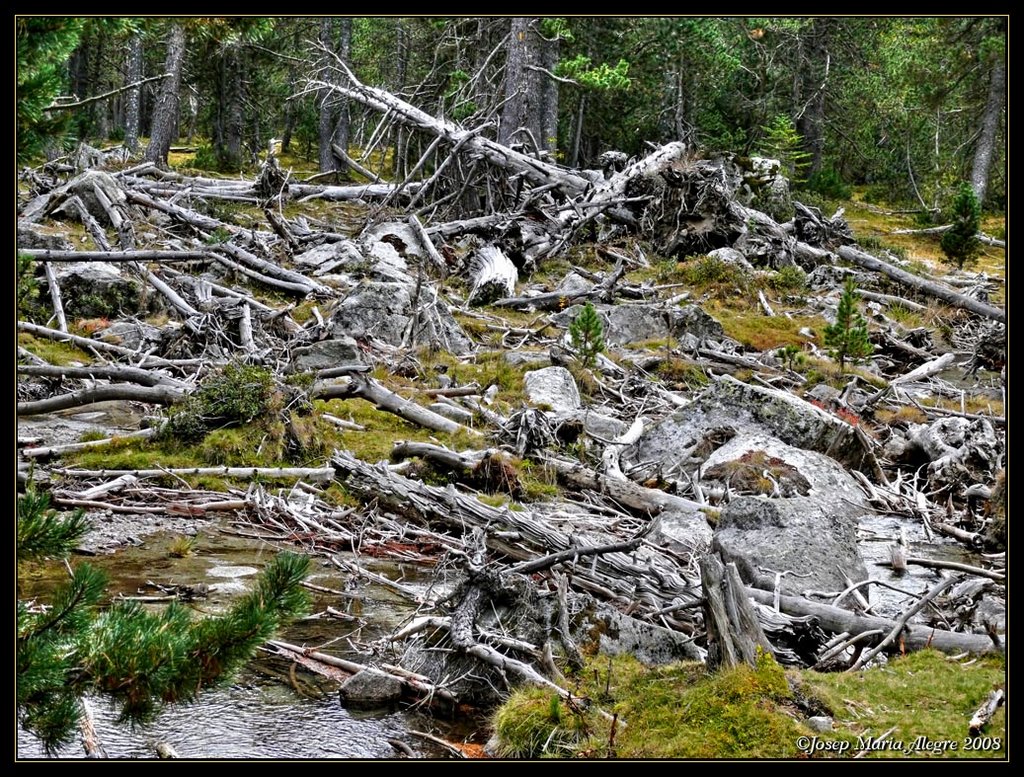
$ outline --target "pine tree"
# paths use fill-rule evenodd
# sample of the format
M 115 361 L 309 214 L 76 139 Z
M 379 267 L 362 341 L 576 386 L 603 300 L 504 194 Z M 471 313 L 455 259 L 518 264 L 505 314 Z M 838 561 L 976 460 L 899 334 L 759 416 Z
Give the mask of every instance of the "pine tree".
M 571 346 L 582 366 L 588 369 L 594 365 L 597 355 L 604 351 L 603 328 L 601 321 L 592 303 L 587 302 L 581 311 L 570 324 L 569 331 Z
M 874 350 L 868 335 L 867 322 L 857 308 L 858 295 L 856 289 L 856 285 L 852 277 L 848 277 L 839 304 L 835 323 L 824 328 L 824 343 L 830 350 L 834 358 L 839 360 L 841 371 L 845 371 L 846 360 L 856 361 L 868 357 Z
M 980 252 L 980 242 L 976 236 L 980 226 L 981 210 L 979 199 L 970 185 L 964 181 L 958 188 L 953 200 L 951 209 L 953 222 L 952 227 L 943 234 L 941 241 L 941 247 L 948 260 L 960 269 L 974 262 Z
M 119 704 L 122 722 L 136 723 L 150 719 L 160 704 L 193 700 L 201 690 L 228 679 L 288 619 L 304 611 L 307 599 L 301 585 L 308 568 L 308 557 L 282 552 L 263 571 L 252 590 L 223 616 L 194 621 L 186 607 L 173 603 L 161 613 L 146 612 L 138 603 L 119 603 L 100 613 L 106 582 L 104 574 L 86 563 L 78 565 L 47 607 L 17 601 L 17 715 L 23 727 L 39 736 L 48 752 L 54 752 L 72 739 L 82 713 L 81 697 L 88 692 L 106 692 Z M 18 499 L 17 562 L 66 556 L 90 528 L 81 512 L 62 517 L 49 507 L 49 497 L 30 488 Z

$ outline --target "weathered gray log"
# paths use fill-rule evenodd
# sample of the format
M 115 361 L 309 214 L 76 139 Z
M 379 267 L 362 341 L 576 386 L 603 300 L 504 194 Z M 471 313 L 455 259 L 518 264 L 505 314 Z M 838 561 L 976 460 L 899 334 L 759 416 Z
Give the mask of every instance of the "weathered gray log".
M 950 304 L 970 311 L 978 315 L 1006 324 L 1006 311 L 954 291 L 947 286 L 921 278 L 851 246 L 843 246 L 838 249 L 838 255 L 845 260 L 869 270 L 881 273 L 897 281 Z
M 940 372 L 948 368 L 952 365 L 956 358 L 954 353 L 947 353 L 893 379 L 889 382 L 891 386 L 922 380 Z
M 558 310 L 576 303 L 591 300 L 611 301 L 613 289 L 618 281 L 625 274 L 625 265 L 620 259 L 613 270 L 605 276 L 603 280 L 588 290 L 568 294 L 560 291 L 547 292 L 531 296 L 514 297 L 495 300 L 491 304 L 495 307 L 510 307 L 518 309 Z
M 447 275 L 448 268 L 445 259 L 438 251 L 419 219 L 415 214 L 411 214 L 408 218 L 408 222 L 415 232 L 432 262 L 442 275 Z
M 382 183 L 382 179 L 376 174 L 362 165 L 351 157 L 349 155 L 343 147 L 336 143 L 332 143 L 330 147 L 333 154 L 345 163 L 349 167 L 373 183 Z
M 167 385 L 184 390 L 186 384 L 169 376 L 149 370 L 134 367 L 118 365 L 102 365 L 79 367 L 47 365 L 17 365 L 18 374 L 48 377 L 61 377 L 81 379 L 104 379 L 129 382 L 145 386 Z
M 708 667 L 714 670 L 722 668 L 727 669 L 744 663 L 756 667 L 759 649 L 774 657 L 774 651 L 763 631 L 733 562 L 725 566 L 716 554 L 708 553 L 700 560 L 702 588 L 704 596 L 704 618 L 708 643 Z
M 818 617 L 823 630 L 835 633 L 847 632 L 851 634 L 877 629 L 887 634 L 895 626 L 895 622 L 884 618 L 858 615 L 848 610 L 824 604 L 816 603 L 800 597 L 782 595 L 778 597 L 780 610 L 788 614 L 800 616 L 811 615 Z M 903 630 L 903 643 L 907 650 L 917 650 L 932 648 L 951 654 L 966 652 L 978 654 L 998 651 L 998 649 L 987 635 L 966 634 L 946 631 L 922 625 L 910 624 Z M 776 597 L 773 592 L 747 587 L 746 592 L 751 598 L 762 604 L 772 606 Z
M 211 259 L 210 252 L 206 250 L 167 251 L 159 250 L 105 251 L 75 251 L 43 249 L 24 249 L 18 248 L 18 252 L 40 261 L 53 262 L 87 262 L 91 261 L 114 262 L 171 262 L 205 260 Z
M 17 403 L 17 416 L 35 415 L 112 400 L 136 401 L 157 404 L 170 405 L 179 401 L 185 396 L 185 392 L 167 385 L 145 386 L 118 384 L 117 385 L 97 386 L 41 400 Z
M 935 559 L 928 559 L 908 556 L 904 559 L 906 564 L 936 569 L 945 569 L 963 572 L 1001 582 L 1005 582 L 1005 574 L 991 570 L 962 563 Z M 875 563 L 881 566 L 890 566 L 890 562 L 879 561 Z
M 306 296 L 314 290 L 314 284 L 311 282 L 299 283 L 283 280 L 265 275 L 257 271 L 232 260 L 225 256 L 218 254 L 214 254 L 214 259 L 219 263 L 265 285 L 288 292 Z
M 329 295 L 331 289 L 297 272 L 289 270 L 271 262 L 261 259 L 250 252 L 230 243 L 224 243 L 216 246 L 216 251 L 224 252 L 243 265 L 267 276 L 294 284 L 308 286 L 310 290 Z
M 275 479 L 301 479 L 316 482 L 324 482 L 332 479 L 335 474 L 334 468 L 266 467 L 222 467 L 169 468 L 161 469 L 106 469 L 102 470 L 69 468 L 54 470 L 67 478 L 91 478 L 130 475 L 140 478 L 162 477 L 168 475 L 218 476 L 227 478 L 246 479 L 268 478 Z
M 305 199 L 320 198 L 335 201 L 348 201 L 360 199 L 367 200 L 378 200 L 387 198 L 395 195 L 397 188 L 394 184 L 374 184 L 343 186 L 321 186 L 305 184 L 290 184 L 288 188 L 290 195 Z M 406 186 L 402 194 L 408 196 L 414 193 L 419 185 L 414 183 Z
M 168 285 L 151 271 L 140 263 L 136 262 L 129 265 L 134 271 L 147 281 L 170 302 L 172 306 L 187 318 L 200 315 L 198 310 L 194 308 Z
M 411 457 L 418 457 L 441 465 L 454 471 L 470 471 L 484 459 L 492 455 L 502 455 L 496 450 L 490 450 L 475 452 L 471 455 L 463 454 L 432 444 L 406 441 L 399 441 L 394 444 L 391 455 L 393 460 L 401 461 Z
M 67 333 L 68 329 L 67 322 L 63 306 L 60 288 L 55 272 L 49 262 L 44 262 L 44 267 L 54 312 L 57 319 L 59 331 Z
M 900 229 L 889 231 L 893 235 L 942 234 L 952 229 L 953 224 L 939 226 L 926 228 L 908 229 Z M 975 237 L 984 244 L 1002 248 L 1006 248 L 1006 242 L 992 237 L 982 232 L 978 232 Z
M 917 312 L 924 312 L 928 310 L 926 306 L 911 300 L 901 297 L 858 288 L 856 293 L 864 299 L 890 305 L 897 305 L 906 309 Z
M 373 403 L 380 409 L 394 414 L 420 426 L 442 432 L 453 434 L 462 430 L 477 437 L 480 433 L 436 413 L 396 394 L 368 376 L 352 375 L 347 383 L 335 385 L 315 387 L 312 393 L 315 397 L 323 399 L 358 397 Z
M 489 245 L 479 249 L 475 255 L 471 265 L 471 271 L 473 286 L 469 296 L 469 305 L 485 305 L 497 299 L 507 298 L 514 293 L 518 277 L 518 272 L 515 266 L 497 246 Z

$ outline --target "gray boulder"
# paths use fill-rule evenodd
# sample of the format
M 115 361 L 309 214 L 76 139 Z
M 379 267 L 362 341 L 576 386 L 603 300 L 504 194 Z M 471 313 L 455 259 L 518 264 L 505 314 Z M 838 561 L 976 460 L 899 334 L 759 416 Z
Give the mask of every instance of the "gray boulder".
M 708 252 L 707 255 L 725 263 L 735 265 L 748 272 L 753 272 L 754 268 L 741 252 L 733 248 L 724 247 Z
M 646 665 L 661 665 L 683 660 L 701 660 L 700 652 L 691 638 L 680 632 L 670 630 L 654 624 L 640 621 L 613 608 L 599 605 L 593 616 L 593 630 L 598 633 L 598 652 L 608 655 L 631 655 Z
M 348 678 L 341 686 L 339 692 L 342 703 L 348 706 L 363 709 L 377 709 L 390 706 L 398 701 L 402 694 L 402 684 L 399 679 L 391 675 L 375 670 L 363 670 Z
M 553 366 L 525 373 L 524 378 L 524 386 L 529 401 L 535 405 L 546 405 L 557 414 L 571 413 L 582 408 L 579 392 L 571 373 L 563 367 Z
M 74 246 L 65 234 L 49 234 L 44 227 L 25 221 L 19 221 L 17 225 L 17 244 L 18 248 L 53 250 L 73 250 Z
M 335 338 L 314 343 L 308 346 L 298 347 L 292 350 L 292 361 L 293 369 L 298 372 L 315 371 L 332 368 L 345 364 L 351 364 L 362 363 L 362 353 L 356 341 L 351 337 L 342 335 Z
M 712 550 L 719 552 L 723 560 L 735 562 L 742 578 L 749 585 L 768 590 L 774 590 L 778 574 L 788 570 L 799 575 L 784 575 L 778 580 L 782 594 L 799 595 L 806 589 L 833 591 L 843 590 L 847 585 L 844 575 L 856 582 L 869 577 L 857 546 L 856 521 L 840 512 L 826 513 L 815 500 L 804 497 L 785 499 L 769 499 L 765 497 L 736 497 L 722 510 L 712 542 Z
M 134 350 L 139 350 L 146 346 L 154 345 L 161 342 L 163 334 L 159 328 L 149 324 L 135 320 L 117 321 L 96 334 L 96 338 L 105 342 L 122 346 Z
M 604 341 L 611 346 L 622 346 L 632 343 L 673 338 L 678 339 L 690 334 L 700 340 L 709 338 L 720 339 L 725 336 L 721 324 L 696 305 L 688 305 L 681 308 L 637 304 L 603 305 L 594 305 L 602 321 Z M 553 316 L 552 320 L 556 325 L 567 328 L 580 312 L 583 306 L 575 305 Z

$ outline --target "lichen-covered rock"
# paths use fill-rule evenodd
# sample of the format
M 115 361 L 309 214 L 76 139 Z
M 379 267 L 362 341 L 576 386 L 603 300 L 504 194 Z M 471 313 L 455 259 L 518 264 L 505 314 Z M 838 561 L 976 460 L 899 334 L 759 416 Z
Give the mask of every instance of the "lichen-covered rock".
M 689 637 L 682 633 L 633 618 L 607 606 L 598 606 L 591 617 L 594 624 L 592 633 L 596 633 L 599 652 L 609 655 L 631 655 L 646 665 L 660 665 L 685 660 L 701 660 L 700 651 Z
M 126 320 L 116 322 L 95 334 L 96 338 L 105 342 L 125 347 L 135 351 L 160 343 L 165 334 L 157 327 L 137 320 Z
M 28 249 L 63 250 L 73 250 L 74 246 L 65 234 L 48 232 L 44 227 L 22 220 L 17 223 L 17 247 Z
M 729 376 L 722 376 L 709 386 L 689 405 L 647 431 L 624 456 L 624 464 L 637 464 L 641 462 L 662 462 L 664 474 L 675 476 L 688 474 L 717 448 L 738 434 L 749 435 L 760 431 L 777 438 L 788 445 L 823 453 L 849 468 L 864 468 L 869 451 L 853 426 L 823 410 L 787 392 L 743 383 Z
M 581 402 L 579 392 L 571 373 L 563 367 L 553 366 L 528 372 L 524 376 L 524 387 L 529 400 L 533 405 L 546 406 L 556 413 L 571 413 L 581 408 Z
M 745 271 L 753 272 L 754 268 L 751 264 L 741 252 L 733 248 L 725 247 L 708 252 L 707 256 L 711 257 L 727 264 L 733 265 L 738 267 Z

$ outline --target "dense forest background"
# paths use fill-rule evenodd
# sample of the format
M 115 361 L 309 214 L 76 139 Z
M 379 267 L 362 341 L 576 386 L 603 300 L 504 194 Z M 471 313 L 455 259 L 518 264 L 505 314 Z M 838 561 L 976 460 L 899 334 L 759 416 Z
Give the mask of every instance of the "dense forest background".
M 394 127 L 380 133 L 380 117 L 368 109 L 331 100 L 309 84 L 336 55 L 364 82 L 386 88 L 431 113 L 475 127 L 503 142 L 541 150 L 568 166 L 593 166 L 605 150 L 644 153 L 646 145 L 684 138 L 696 149 L 780 156 L 799 185 L 827 196 L 842 197 L 846 185 L 866 186 L 865 197 L 912 204 L 926 215 L 947 204 L 958 182 L 968 179 L 988 210 L 1002 210 L 1005 204 L 1006 18 L 999 18 L 226 18 L 21 18 L 17 20 L 19 159 L 58 154 L 75 140 L 120 141 L 135 151 L 141 137 L 152 137 L 148 158 L 166 161 L 167 148 L 180 138 L 201 148 L 195 165 L 236 171 L 254 162 L 271 138 L 280 139 L 283 152 L 301 155 L 324 171 L 346 167 L 329 145 L 387 149 L 385 175 L 404 176 L 430 140 Z

